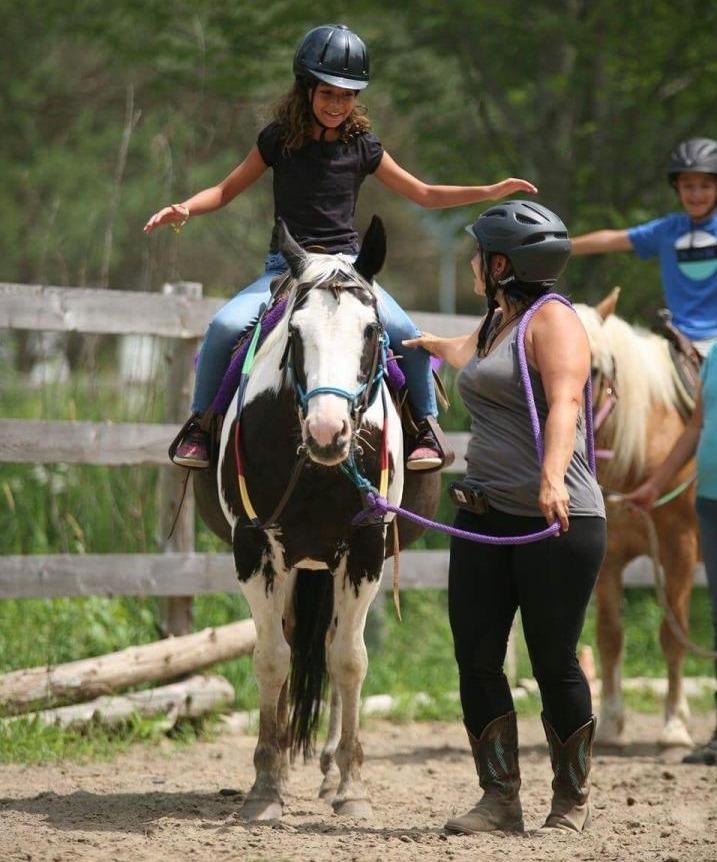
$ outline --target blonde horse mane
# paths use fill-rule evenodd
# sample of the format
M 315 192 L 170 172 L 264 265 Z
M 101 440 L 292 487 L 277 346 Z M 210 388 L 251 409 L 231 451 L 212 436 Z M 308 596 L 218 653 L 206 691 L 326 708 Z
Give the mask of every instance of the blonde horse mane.
M 647 444 L 647 428 L 650 411 L 657 405 L 675 407 L 678 402 L 669 350 L 666 340 L 638 326 L 632 326 L 616 315 L 610 313 L 605 320 L 594 307 L 578 304 L 576 309 L 588 335 L 592 357 L 592 365 L 608 378 L 613 376 L 618 396 L 616 406 L 601 430 L 605 435 L 603 442 L 613 449 L 613 457 L 604 465 L 605 482 L 619 484 L 630 474 L 641 477 L 645 468 Z

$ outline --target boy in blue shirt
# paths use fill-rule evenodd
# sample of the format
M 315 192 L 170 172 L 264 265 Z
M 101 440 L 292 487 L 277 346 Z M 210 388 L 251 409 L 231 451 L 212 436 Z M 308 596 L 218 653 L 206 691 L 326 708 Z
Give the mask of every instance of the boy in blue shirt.
M 659 257 L 665 299 L 675 326 L 694 343 L 697 350 L 704 356 L 717 336 L 717 168 L 717 141 L 707 138 L 694 138 L 682 142 L 671 152 L 667 174 L 679 197 L 684 212 L 675 212 L 645 223 L 626 229 L 596 231 L 573 238 L 572 254 L 591 254 L 618 251 L 634 251 L 642 259 Z

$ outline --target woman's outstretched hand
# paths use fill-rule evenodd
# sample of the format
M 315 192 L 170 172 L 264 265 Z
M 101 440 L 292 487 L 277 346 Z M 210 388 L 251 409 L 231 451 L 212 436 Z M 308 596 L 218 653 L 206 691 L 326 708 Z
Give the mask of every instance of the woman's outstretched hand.
M 447 339 L 423 331 L 420 335 L 414 338 L 404 340 L 401 342 L 404 347 L 413 348 L 421 347 L 438 358 L 445 359 L 445 351 Z
M 564 480 L 552 480 L 544 476 L 541 481 L 538 504 L 549 525 L 558 519 L 563 533 L 569 529 L 569 497 Z
M 488 187 L 490 190 L 492 199 L 498 200 L 510 195 L 520 192 L 525 192 L 529 194 L 537 194 L 538 190 L 536 186 L 525 180 L 517 178 L 509 178 Z
M 145 233 L 149 234 L 156 228 L 167 224 L 182 225 L 186 222 L 189 217 L 189 212 L 187 208 L 178 204 L 173 204 L 160 210 L 152 215 L 145 225 L 143 229 Z

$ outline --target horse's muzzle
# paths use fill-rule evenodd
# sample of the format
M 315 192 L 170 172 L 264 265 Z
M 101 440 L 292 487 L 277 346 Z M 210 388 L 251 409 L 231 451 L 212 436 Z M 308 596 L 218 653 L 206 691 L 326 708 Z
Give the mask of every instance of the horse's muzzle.
M 331 442 L 325 445 L 320 445 L 309 433 L 306 437 L 304 441 L 310 458 L 315 462 L 325 466 L 335 466 L 343 462 L 349 456 L 351 438 L 349 433 L 344 434 L 340 432 L 335 434 Z

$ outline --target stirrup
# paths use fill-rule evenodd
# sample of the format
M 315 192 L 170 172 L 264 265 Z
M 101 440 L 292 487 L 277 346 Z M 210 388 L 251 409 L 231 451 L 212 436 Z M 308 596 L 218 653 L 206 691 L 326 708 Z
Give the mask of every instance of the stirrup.
M 435 463 L 427 467 L 421 466 L 412 467 L 410 459 L 406 461 L 406 468 L 411 471 L 427 473 L 433 472 L 444 468 L 451 465 L 455 459 L 455 454 L 451 447 L 447 438 L 440 426 L 435 416 L 427 416 L 418 423 L 415 423 L 418 431 L 421 424 L 425 424 L 433 435 L 438 449 L 439 460 Z
M 211 465 L 212 434 L 205 426 L 206 415 L 204 418 L 199 414 L 192 414 L 182 427 L 170 445 L 168 452 L 170 459 L 175 465 L 191 470 L 198 470 L 205 469 Z M 194 432 L 200 432 L 207 438 L 203 441 L 206 451 L 206 458 L 201 460 L 177 455 L 189 435 Z

